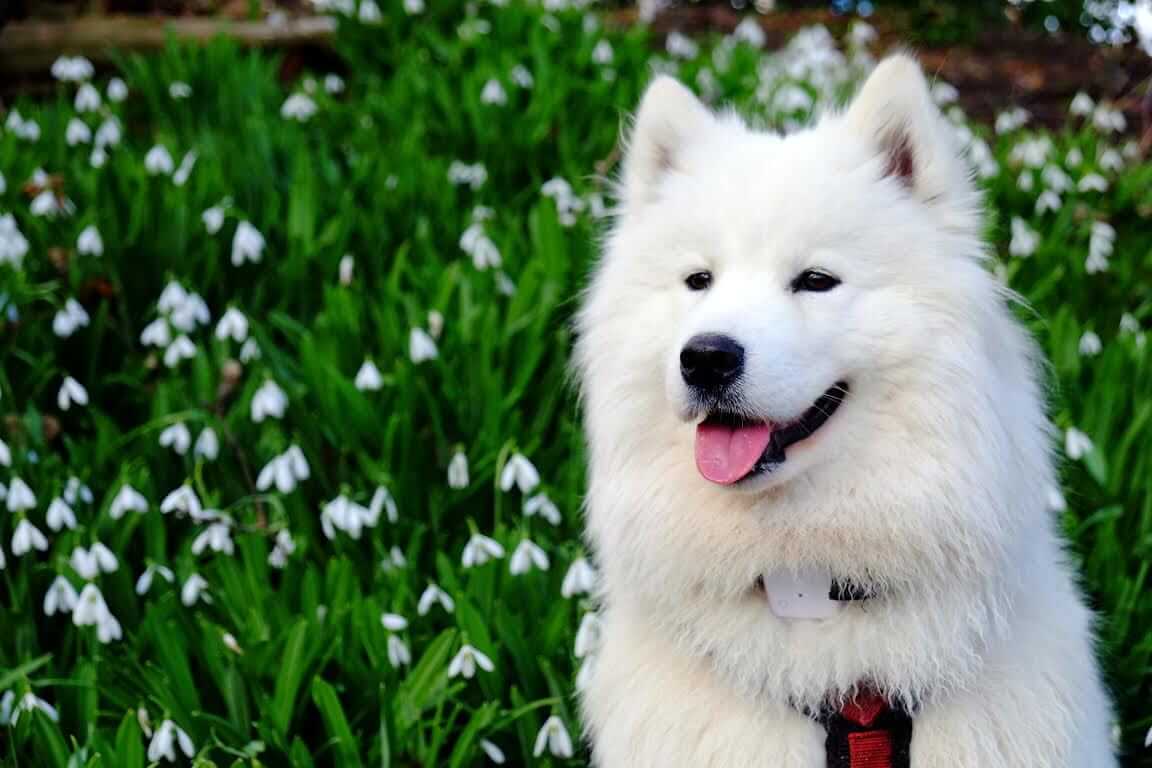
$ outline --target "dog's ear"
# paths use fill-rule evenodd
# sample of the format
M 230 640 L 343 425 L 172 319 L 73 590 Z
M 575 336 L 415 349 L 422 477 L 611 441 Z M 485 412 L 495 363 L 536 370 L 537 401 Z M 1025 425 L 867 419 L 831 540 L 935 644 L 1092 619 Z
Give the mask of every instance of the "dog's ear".
M 883 157 L 885 174 L 904 183 L 919 200 L 930 204 L 954 202 L 968 209 L 976 198 L 976 190 L 966 163 L 953 133 L 934 103 L 926 80 L 918 64 L 907 54 L 896 54 L 884 59 L 870 75 L 844 115 L 849 129 L 868 140 Z
M 626 149 L 623 171 L 623 191 L 627 206 L 642 204 L 652 200 L 664 175 L 681 168 L 680 161 L 686 145 L 703 134 L 715 119 L 711 112 L 683 85 L 671 77 L 661 74 L 649 85 L 642 99 Z

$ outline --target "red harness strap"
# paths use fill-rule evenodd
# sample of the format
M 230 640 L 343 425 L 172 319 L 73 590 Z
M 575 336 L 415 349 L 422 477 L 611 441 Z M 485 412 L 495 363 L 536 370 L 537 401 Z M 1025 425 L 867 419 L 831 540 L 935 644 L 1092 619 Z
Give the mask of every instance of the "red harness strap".
M 912 719 L 905 712 L 889 707 L 885 698 L 873 689 L 866 688 L 838 711 L 827 712 L 822 720 L 826 730 L 826 751 L 828 768 L 909 768 L 909 757 L 912 726 Z

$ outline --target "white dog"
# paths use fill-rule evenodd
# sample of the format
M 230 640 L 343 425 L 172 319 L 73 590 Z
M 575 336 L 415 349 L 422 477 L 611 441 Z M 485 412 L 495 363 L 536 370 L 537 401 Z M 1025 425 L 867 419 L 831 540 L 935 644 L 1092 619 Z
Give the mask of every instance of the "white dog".
M 984 265 L 981 201 L 947 123 L 938 114 L 917 64 L 904 55 L 882 61 L 848 109 L 789 137 L 753 131 L 734 114 L 714 115 L 674 80 L 662 76 L 650 86 L 639 109 L 624 167 L 621 210 L 579 317 L 578 359 L 590 449 L 589 530 L 604 576 L 603 641 L 583 699 L 596 762 L 605 768 L 847 768 L 1105 768 L 1116 765 L 1110 741 L 1111 708 L 1094 659 L 1092 616 L 1081 600 L 1049 506 L 1057 485 L 1037 350 L 1010 312 L 1011 297 Z

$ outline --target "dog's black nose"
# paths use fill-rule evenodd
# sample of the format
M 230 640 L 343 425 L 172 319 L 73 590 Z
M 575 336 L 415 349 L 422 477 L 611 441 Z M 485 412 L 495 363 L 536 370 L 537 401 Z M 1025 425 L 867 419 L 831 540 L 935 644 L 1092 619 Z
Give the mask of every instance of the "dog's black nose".
M 744 365 L 744 348 L 729 336 L 718 334 L 701 334 L 690 338 L 680 353 L 681 374 L 684 380 L 689 386 L 706 389 L 714 389 L 729 384 L 742 373 Z

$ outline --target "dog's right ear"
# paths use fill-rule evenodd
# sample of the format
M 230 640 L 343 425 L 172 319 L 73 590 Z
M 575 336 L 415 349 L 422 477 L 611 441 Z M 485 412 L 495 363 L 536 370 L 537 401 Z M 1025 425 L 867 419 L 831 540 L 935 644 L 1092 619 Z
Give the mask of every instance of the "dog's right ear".
M 687 144 L 702 134 L 715 120 L 711 112 L 683 85 L 672 77 L 660 74 L 648 87 L 641 101 L 625 153 L 623 177 L 623 188 L 626 207 L 644 204 L 654 199 L 661 182 L 668 173 L 683 169 L 680 163 L 683 151 Z

